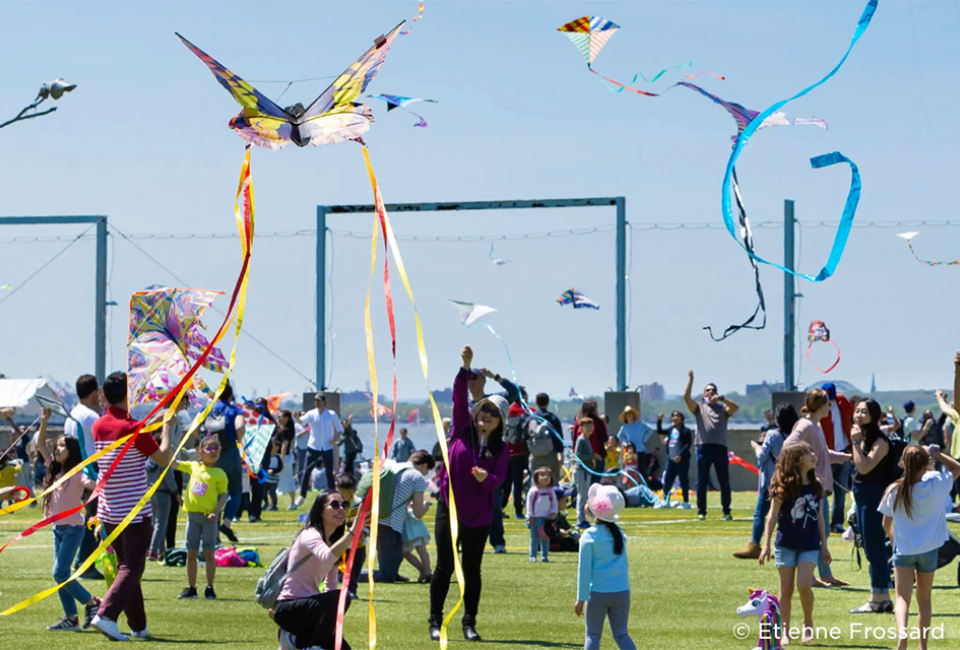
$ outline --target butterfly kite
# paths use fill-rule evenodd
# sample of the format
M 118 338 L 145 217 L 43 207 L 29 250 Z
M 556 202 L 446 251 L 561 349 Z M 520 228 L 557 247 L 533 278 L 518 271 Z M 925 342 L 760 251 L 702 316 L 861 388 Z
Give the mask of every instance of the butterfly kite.
M 503 266 L 507 264 L 512 262 L 512 260 L 506 259 L 494 258 L 494 245 L 495 244 L 491 243 L 488 259 L 495 265 L 499 266 Z
M 911 252 L 917 261 L 928 266 L 936 266 L 943 265 L 947 266 L 960 265 L 960 259 L 949 261 L 929 261 L 920 259 L 913 248 L 911 240 L 921 233 L 917 232 L 907 232 L 898 234 L 897 236 L 903 239 L 905 239 Z
M 561 306 L 568 305 L 573 305 L 574 309 L 580 309 L 585 308 L 599 310 L 600 306 L 597 303 L 571 288 L 563 293 L 556 300 Z
M 367 131 L 374 120 L 372 112 L 366 104 L 356 102 L 376 75 L 385 58 L 390 46 L 402 27 L 402 22 L 387 35 L 376 38 L 375 45 L 349 67 L 317 98 L 306 108 L 300 102 L 282 109 L 251 85 L 199 49 L 178 33 L 184 44 L 206 64 L 222 86 L 230 92 L 244 109 L 228 123 L 248 143 L 275 150 L 280 149 L 290 142 L 302 147 L 308 145 L 334 144 L 346 140 L 354 140 L 362 143 L 361 135 Z
M 831 338 L 829 330 L 822 321 L 815 321 L 810 324 L 808 335 L 808 346 L 806 354 L 808 361 L 820 372 L 826 374 L 830 372 L 839 364 L 841 357 L 841 352 L 839 347 L 835 341 Z M 813 362 L 810 357 L 811 347 L 817 342 L 832 343 L 836 349 L 836 359 L 833 364 L 826 369 L 822 369 Z
M 413 125 L 415 127 L 427 127 L 428 125 L 423 117 L 407 109 L 407 105 L 418 102 L 437 103 L 438 100 L 418 98 L 414 98 L 385 94 L 367 95 L 368 98 L 380 99 L 387 104 L 387 111 L 389 112 L 397 108 L 403 109 L 412 115 L 418 118 L 418 122 Z
M 755 276 L 755 288 L 758 298 L 758 304 L 751 316 L 742 324 L 728 326 L 719 338 L 714 336 L 711 327 L 704 327 L 715 341 L 721 341 L 742 329 L 764 330 L 766 323 L 765 301 L 760 281 L 759 268 L 755 256 L 752 232 L 743 202 L 734 167 L 733 174 L 733 191 L 738 213 L 738 219 L 742 244 L 746 251 Z M 737 123 L 737 134 L 731 137 L 735 147 L 740 134 L 758 117 L 759 113 L 734 102 L 728 102 L 696 85 L 688 82 L 679 82 L 677 85 L 694 90 L 724 108 Z M 827 129 L 826 122 L 818 118 L 787 118 L 781 111 L 767 118 L 757 129 L 775 126 L 811 125 Z M 758 326 L 752 324 L 762 311 L 762 321 Z
M 597 16 L 584 16 L 559 27 L 558 31 L 564 33 L 573 43 L 587 62 L 588 68 L 591 72 L 618 89 L 613 92 L 621 92 L 626 89 L 638 94 L 653 97 L 659 94 L 637 89 L 604 76 L 593 68 L 594 61 L 608 41 L 616 32 L 620 26 L 607 19 Z M 642 75 L 634 75 L 633 84 L 639 76 L 649 83 L 653 83 L 662 77 L 668 71 L 684 67 L 692 67 L 692 62 L 663 70 L 649 79 Z M 721 80 L 726 78 L 708 71 L 702 70 L 692 75 L 685 75 L 686 78 L 696 78 L 703 72 Z
M 130 407 L 163 400 L 188 372 L 193 363 L 199 359 L 209 343 L 201 332 L 203 328 L 200 318 L 204 312 L 222 292 L 196 289 L 151 287 L 144 291 L 134 293 L 131 298 L 128 343 L 128 393 Z M 222 374 L 229 364 L 219 349 L 213 348 L 202 364 L 205 369 Z M 196 373 L 192 380 L 192 387 L 212 397 L 212 392 Z

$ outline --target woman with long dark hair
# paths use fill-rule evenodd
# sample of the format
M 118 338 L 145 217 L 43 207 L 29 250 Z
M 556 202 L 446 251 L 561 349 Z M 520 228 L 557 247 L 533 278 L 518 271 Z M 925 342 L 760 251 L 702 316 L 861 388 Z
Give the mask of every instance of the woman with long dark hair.
M 439 640 L 444 606 L 454 568 L 454 542 L 458 543 L 462 553 L 461 559 L 465 582 L 463 628 L 464 638 L 470 641 L 479 641 L 480 637 L 475 628 L 481 589 L 481 567 L 483 554 L 493 516 L 501 516 L 494 503 L 494 493 L 506 478 L 509 450 L 503 439 L 504 429 L 509 406 L 506 399 L 498 395 L 485 396 L 470 407 L 468 388 L 473 351 L 468 345 L 461 351 L 462 367 L 454 381 L 452 432 L 448 445 L 449 466 L 441 465 L 435 474 L 440 496 L 437 508 L 435 526 L 437 561 L 431 582 L 429 632 L 432 640 Z M 451 522 L 449 496 L 452 490 L 459 519 Z
M 892 583 L 882 515 L 877 509 L 888 486 L 894 479 L 891 465 L 890 442 L 879 426 L 884 415 L 880 406 L 874 399 L 865 399 L 856 404 L 851 437 L 853 456 L 856 472 L 853 482 L 853 491 L 856 504 L 856 521 L 870 568 L 871 596 L 869 601 L 850 613 L 892 613 L 895 609 L 888 593 Z
M 277 412 L 277 428 L 274 436 L 281 441 L 281 454 L 283 465 L 281 470 L 277 487 L 277 493 L 289 495 L 290 505 L 286 510 L 296 510 L 295 504 L 297 495 L 293 472 L 294 464 L 294 453 L 295 427 L 292 413 L 288 410 L 282 409 Z
M 84 460 L 77 437 L 63 435 L 58 438 L 51 453 L 47 445 L 47 426 L 51 411 L 45 407 L 42 411 L 37 447 L 40 455 L 47 467 L 42 486 L 45 493 L 59 479 Z M 54 554 L 53 577 L 57 584 L 62 584 L 71 574 L 70 567 L 77 555 L 85 529 L 83 516 L 79 511 L 56 522 L 53 528 Z M 48 627 L 49 631 L 79 631 L 81 627 L 78 615 L 77 603 L 84 605 L 85 611 L 84 629 L 88 628 L 100 604 L 100 599 L 94 596 L 79 582 L 75 580 L 65 584 L 58 592 L 64 614 L 59 622 Z M 83 503 L 82 494 L 84 490 L 93 490 L 96 483 L 81 471 L 74 475 L 54 491 L 44 496 L 42 502 L 45 517 L 50 517 L 71 509 L 79 509 Z
M 345 521 L 350 505 L 338 491 L 324 491 L 317 495 L 310 510 L 307 522 L 292 544 L 288 558 L 288 570 L 296 567 L 284 583 L 274 609 L 274 620 L 281 629 L 279 635 L 282 650 L 288 650 L 315 647 L 334 648 L 338 599 L 338 560 L 349 549 L 356 532 L 353 528 L 346 530 Z M 343 650 L 350 650 L 350 646 L 344 638 L 342 645 Z M 318 586 L 325 580 L 325 590 L 321 593 Z

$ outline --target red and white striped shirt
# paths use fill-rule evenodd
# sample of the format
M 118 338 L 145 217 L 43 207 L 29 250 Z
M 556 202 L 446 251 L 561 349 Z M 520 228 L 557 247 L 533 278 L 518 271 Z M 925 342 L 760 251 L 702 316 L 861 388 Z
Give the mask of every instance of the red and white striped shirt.
M 148 486 L 145 465 L 147 458 L 160 450 L 158 445 L 150 434 L 140 434 L 135 439 L 133 445 L 117 466 L 100 494 L 98 502 L 98 517 L 103 523 L 120 524 L 147 492 Z M 111 406 L 93 425 L 94 443 L 98 452 L 120 439 L 135 432 L 141 423 L 133 419 L 126 410 Z M 114 462 L 122 449 L 122 445 L 101 458 L 98 462 L 101 481 L 107 470 Z M 130 523 L 138 523 L 153 516 L 149 500 L 145 506 Z

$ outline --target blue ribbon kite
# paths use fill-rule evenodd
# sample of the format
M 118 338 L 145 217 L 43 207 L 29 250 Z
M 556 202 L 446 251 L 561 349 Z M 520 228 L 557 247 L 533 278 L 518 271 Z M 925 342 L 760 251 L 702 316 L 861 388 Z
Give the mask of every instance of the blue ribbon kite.
M 732 201 L 733 171 L 742 149 L 766 119 L 790 102 L 804 96 L 824 83 L 835 75 L 846 60 L 854 47 L 869 25 L 878 6 L 878 0 L 868 0 L 856 28 L 848 48 L 839 63 L 823 78 L 791 97 L 773 104 L 750 122 L 736 140 L 726 167 L 722 188 L 721 206 L 725 225 L 731 236 L 757 261 L 812 282 L 820 282 L 830 277 L 835 271 L 849 236 L 859 199 L 861 186 L 859 170 L 851 160 L 839 152 L 835 152 L 815 157 L 810 162 L 815 170 L 842 162 L 849 164 L 852 172 L 852 181 L 835 239 L 827 263 L 816 276 L 795 271 L 773 262 L 763 259 L 748 249 L 736 235 Z

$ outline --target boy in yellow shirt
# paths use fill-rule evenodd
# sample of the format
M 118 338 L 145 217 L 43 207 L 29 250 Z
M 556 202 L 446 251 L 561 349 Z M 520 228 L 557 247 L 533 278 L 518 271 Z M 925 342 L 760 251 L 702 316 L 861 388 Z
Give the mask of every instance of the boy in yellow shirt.
M 178 596 L 182 599 L 195 599 L 199 597 L 196 587 L 199 550 L 202 543 L 207 584 L 204 594 L 204 599 L 217 599 L 213 586 L 216 569 L 215 552 L 219 516 L 227 500 L 228 480 L 225 472 L 215 466 L 222 450 L 216 435 L 203 438 L 199 447 L 200 462 L 178 462 L 176 468 L 191 477 L 184 495 L 184 505 L 188 518 L 186 529 L 188 587 Z

